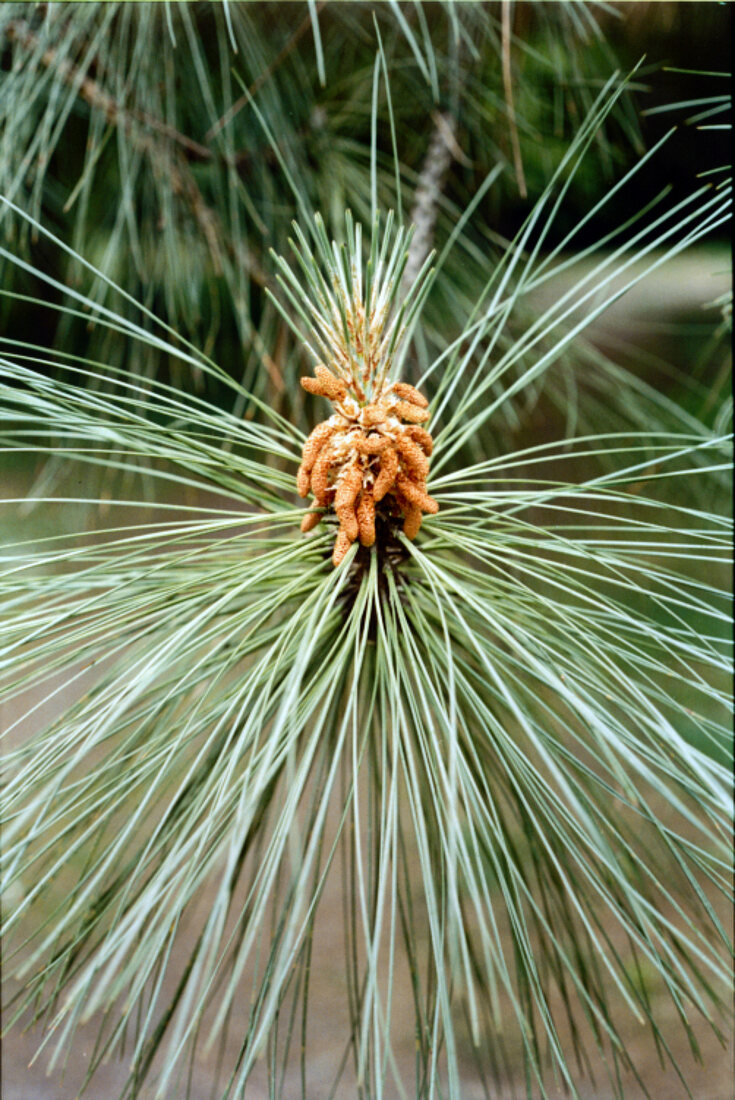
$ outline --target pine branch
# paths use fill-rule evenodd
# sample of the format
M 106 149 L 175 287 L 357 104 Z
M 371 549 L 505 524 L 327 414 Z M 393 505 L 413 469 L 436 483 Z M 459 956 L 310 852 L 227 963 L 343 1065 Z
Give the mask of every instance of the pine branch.
M 208 247 L 215 276 L 223 273 L 223 253 L 227 252 L 235 262 L 247 269 L 250 277 L 261 286 L 267 285 L 267 278 L 251 255 L 244 252 L 224 230 L 218 213 L 207 205 L 183 155 L 157 141 L 153 134 L 140 132 L 138 123 L 181 146 L 184 153 L 201 160 L 209 160 L 213 155 L 212 150 L 196 142 L 147 113 L 133 108 L 123 108 L 92 78 L 81 73 L 72 62 L 60 57 L 54 47 L 47 47 L 42 54 L 43 65 L 54 69 L 62 80 L 72 88 L 94 110 L 100 111 L 111 125 L 121 125 L 132 142 L 150 161 L 155 172 L 163 174 L 169 179 L 172 194 L 182 197 L 188 205 Z M 6 35 L 28 48 L 38 48 L 39 40 L 21 20 L 6 25 Z

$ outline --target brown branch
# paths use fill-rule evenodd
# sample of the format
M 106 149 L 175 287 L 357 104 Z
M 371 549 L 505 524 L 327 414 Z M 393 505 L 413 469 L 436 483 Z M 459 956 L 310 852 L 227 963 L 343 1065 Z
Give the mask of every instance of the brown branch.
M 282 49 L 267 68 L 256 79 L 249 88 L 207 132 L 204 137 L 205 142 L 210 142 L 214 136 L 224 128 L 257 92 L 289 54 L 303 35 L 309 28 L 311 24 L 311 17 L 307 14 Z M 317 13 L 325 7 L 326 0 L 321 0 L 317 5 Z
M 157 172 L 168 177 L 172 192 L 187 202 L 206 242 L 216 275 L 221 275 L 223 270 L 223 248 L 239 263 L 246 265 L 253 280 L 260 285 L 268 284 L 267 277 L 250 257 L 245 257 L 225 233 L 217 213 L 207 205 L 189 169 L 187 161 L 181 151 L 163 148 L 153 135 L 139 132 L 138 124 L 142 123 L 192 152 L 212 158 L 212 151 L 186 137 L 173 128 L 145 113 L 125 109 L 96 81 L 82 74 L 81 70 L 71 62 L 60 57 L 54 47 L 48 47 L 41 55 L 42 65 L 53 69 L 94 109 L 102 111 L 110 124 L 122 125 L 140 150 L 146 154 Z M 30 49 L 40 46 L 40 40 L 21 20 L 6 26 L 6 36 Z
M 521 153 L 513 100 L 511 66 L 511 0 L 502 0 L 502 64 L 504 88 L 509 120 L 511 143 L 516 177 L 521 198 L 527 198 L 527 189 L 523 169 Z
M 103 111 L 110 122 L 126 121 L 128 117 L 144 125 L 177 143 L 198 159 L 212 159 L 212 150 L 183 134 L 174 127 L 147 113 L 135 108 L 122 108 L 94 79 L 84 76 L 79 83 L 79 94 L 91 105 Z M 79 79 L 79 71 L 70 61 L 58 58 L 57 52 L 50 46 L 42 55 L 42 62 L 47 67 L 53 66 L 69 84 Z M 6 36 L 12 41 L 17 41 L 22 45 L 33 48 L 39 45 L 39 40 L 23 21 L 12 21 L 6 28 Z

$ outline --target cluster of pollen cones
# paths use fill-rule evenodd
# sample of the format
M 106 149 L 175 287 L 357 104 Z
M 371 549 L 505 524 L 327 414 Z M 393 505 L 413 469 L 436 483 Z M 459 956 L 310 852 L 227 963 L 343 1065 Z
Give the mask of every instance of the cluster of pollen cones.
M 420 529 L 423 513 L 437 513 L 438 505 L 426 492 L 426 481 L 433 444 L 431 436 L 421 424 L 429 420 L 428 403 L 418 390 L 406 383 L 398 382 L 386 385 L 368 402 L 359 400 L 349 392 L 352 387 L 321 364 L 315 367 L 315 377 L 303 377 L 300 382 L 306 391 L 329 398 L 335 409 L 333 415 L 316 427 L 305 443 L 297 478 L 298 495 L 305 498 L 311 491 L 319 508 L 334 511 L 339 521 L 339 529 L 333 552 L 333 564 L 338 566 L 358 537 L 363 546 L 371 546 L 375 541 L 376 506 L 380 504 L 386 515 L 403 516 L 403 533 L 413 540 Z M 320 522 L 323 512 L 311 511 L 304 516 L 301 527 L 306 533 Z

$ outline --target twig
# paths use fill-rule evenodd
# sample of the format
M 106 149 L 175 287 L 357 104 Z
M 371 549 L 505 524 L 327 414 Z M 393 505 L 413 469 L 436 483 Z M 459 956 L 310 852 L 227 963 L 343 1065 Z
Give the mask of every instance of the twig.
M 469 161 L 459 146 L 455 137 L 457 122 L 452 113 L 435 111 L 431 114 L 434 126 L 414 194 L 414 200 L 410 215 L 410 221 L 415 228 L 402 281 L 404 291 L 413 284 L 432 246 L 439 202 L 450 165 L 454 158 L 467 165 Z
M 263 84 L 272 74 L 289 54 L 303 35 L 311 26 L 311 16 L 307 14 L 282 49 L 267 68 L 256 79 L 250 86 L 247 93 L 242 95 L 214 125 L 205 134 L 204 141 L 209 142 L 226 125 L 232 120 L 235 116 L 257 92 Z M 317 5 L 317 14 L 325 6 L 326 0 L 321 0 Z
M 176 128 L 145 112 L 135 108 L 122 108 L 112 96 L 105 92 L 98 82 L 89 77 L 83 77 L 79 83 L 79 93 L 89 104 L 103 111 L 110 122 L 121 120 L 126 121 L 128 117 L 156 131 L 180 145 L 195 157 L 202 159 L 211 159 L 213 154 L 211 150 L 178 131 Z M 67 82 L 72 83 L 79 79 L 79 70 L 70 62 L 64 59 L 59 59 L 56 51 L 51 46 L 43 52 L 42 61 L 46 67 L 54 66 Z M 39 45 L 39 39 L 23 21 L 13 21 L 6 26 L 6 35 L 10 41 L 16 41 L 25 46 L 33 48 Z
M 508 112 L 512 152 L 516 177 L 521 198 L 527 198 L 527 191 L 523 168 L 513 100 L 511 66 L 511 0 L 502 0 L 502 63 L 504 90 Z
M 136 125 L 141 122 L 192 152 L 210 159 L 213 152 L 146 113 L 123 108 L 98 82 L 82 74 L 81 70 L 71 62 L 60 57 L 52 46 L 43 51 L 41 59 L 44 66 L 54 68 L 62 80 L 77 90 L 78 94 L 93 108 L 102 111 L 110 123 L 122 125 L 131 138 L 160 170 L 162 161 L 173 193 L 184 198 L 188 204 L 207 244 L 215 273 L 219 276 L 223 270 L 223 246 L 238 263 L 246 264 L 250 275 L 258 285 L 266 285 L 269 280 L 250 257 L 244 257 L 225 233 L 218 216 L 206 203 L 190 171 L 186 160 L 180 151 L 162 148 L 152 135 L 140 133 Z M 30 49 L 40 46 L 40 40 L 23 22 L 17 21 L 6 26 L 6 36 Z

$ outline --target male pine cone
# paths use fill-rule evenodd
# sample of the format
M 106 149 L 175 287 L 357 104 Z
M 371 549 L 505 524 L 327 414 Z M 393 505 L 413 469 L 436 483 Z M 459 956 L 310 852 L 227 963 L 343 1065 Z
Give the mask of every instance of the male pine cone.
M 372 546 L 376 538 L 375 518 L 377 506 L 388 517 L 402 517 L 404 535 L 413 540 L 420 529 L 423 513 L 436 513 L 439 505 L 426 492 L 426 482 L 433 445 L 432 437 L 421 424 L 429 420 L 428 401 L 418 390 L 407 383 L 397 382 L 384 386 L 371 402 L 362 404 L 350 391 L 355 387 L 320 363 L 314 370 L 315 377 L 301 377 L 301 384 L 310 393 L 326 397 L 334 405 L 335 413 L 315 428 L 306 441 L 297 477 L 298 495 L 306 497 L 310 490 L 322 512 L 309 511 L 303 518 L 301 528 L 305 533 L 318 525 L 325 511 L 332 510 L 340 522 L 332 557 L 334 565 L 338 566 L 358 537 L 363 546 Z

